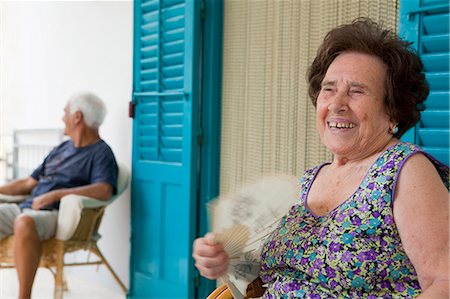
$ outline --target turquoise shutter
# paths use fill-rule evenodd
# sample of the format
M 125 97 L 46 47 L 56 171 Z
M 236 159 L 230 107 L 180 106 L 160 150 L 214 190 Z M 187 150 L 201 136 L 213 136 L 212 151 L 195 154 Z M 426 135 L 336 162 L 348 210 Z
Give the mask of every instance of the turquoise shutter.
M 196 136 L 198 129 L 198 92 L 199 20 L 199 2 L 192 0 L 153 0 L 151 1 L 135 1 L 135 20 L 133 103 L 134 107 L 133 133 L 131 247 L 131 281 L 130 298 L 192 298 L 194 293 L 194 268 L 191 252 L 192 243 L 196 233 L 196 216 L 197 206 L 196 199 L 198 146 Z
M 424 64 L 426 77 L 430 87 L 430 94 L 425 103 L 427 109 L 422 113 L 420 122 L 416 127 L 405 134 L 403 140 L 415 143 L 421 146 L 428 152 L 445 164 L 449 165 L 449 136 L 450 132 L 449 127 L 449 101 L 450 97 L 449 84 L 449 4 L 448 0 L 431 0 L 421 1 L 401 0 L 400 5 L 400 21 L 399 34 L 409 41 L 414 42 L 414 46 L 418 52 Z

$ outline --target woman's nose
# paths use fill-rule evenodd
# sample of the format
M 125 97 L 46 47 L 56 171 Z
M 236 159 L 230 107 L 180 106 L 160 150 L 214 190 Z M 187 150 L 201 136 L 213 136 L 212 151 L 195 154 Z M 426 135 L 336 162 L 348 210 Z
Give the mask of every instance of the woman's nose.
M 348 96 L 347 94 L 343 92 L 338 92 L 340 93 L 336 93 L 333 98 L 332 98 L 328 107 L 328 110 L 332 112 L 338 112 L 347 111 L 348 109 Z

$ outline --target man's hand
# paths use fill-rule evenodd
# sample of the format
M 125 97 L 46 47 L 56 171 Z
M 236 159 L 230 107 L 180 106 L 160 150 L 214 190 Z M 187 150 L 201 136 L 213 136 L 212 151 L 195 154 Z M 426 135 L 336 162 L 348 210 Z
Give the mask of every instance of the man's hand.
M 40 209 L 52 204 L 55 202 L 59 201 L 61 198 L 60 192 L 57 192 L 60 190 L 54 190 L 36 197 L 33 199 L 32 208 L 32 209 L 36 210 L 40 210 Z

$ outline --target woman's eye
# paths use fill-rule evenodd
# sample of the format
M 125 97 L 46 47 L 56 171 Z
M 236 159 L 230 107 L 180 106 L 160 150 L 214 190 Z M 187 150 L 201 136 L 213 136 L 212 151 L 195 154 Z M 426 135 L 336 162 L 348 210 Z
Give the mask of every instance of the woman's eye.
M 350 91 L 352 93 L 358 94 L 362 94 L 363 92 L 363 91 L 359 89 L 355 89 Z

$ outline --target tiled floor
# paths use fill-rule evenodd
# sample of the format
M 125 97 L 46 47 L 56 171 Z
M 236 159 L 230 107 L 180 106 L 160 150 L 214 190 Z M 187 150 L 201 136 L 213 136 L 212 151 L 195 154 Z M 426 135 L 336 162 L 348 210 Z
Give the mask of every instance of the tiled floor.
M 83 299 L 95 299 L 99 298 L 118 299 L 124 299 L 126 296 L 122 293 L 113 292 L 102 287 L 99 287 L 81 279 L 81 278 L 74 276 L 67 276 L 69 291 L 64 293 L 64 299 L 76 299 L 74 298 Z M 54 281 L 53 276 L 49 270 L 40 268 L 37 273 L 33 289 L 32 299 L 53 299 Z M 18 283 L 16 273 L 14 269 L 2 269 L 0 272 L 0 299 L 16 299 L 18 294 Z

